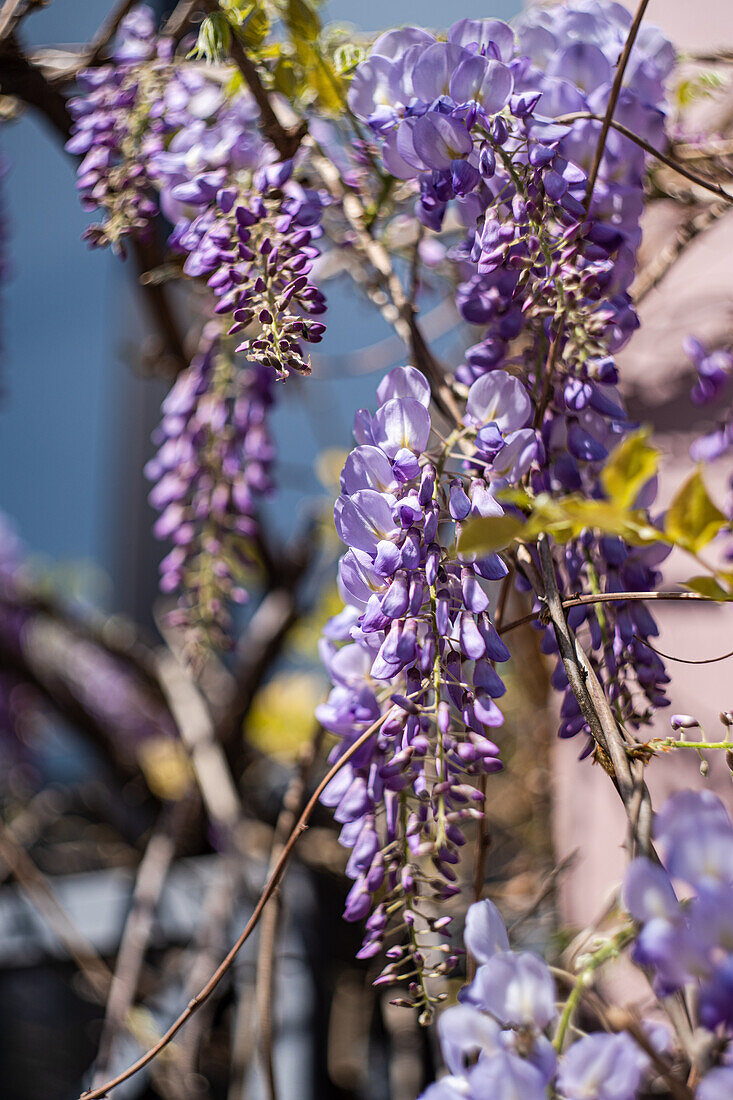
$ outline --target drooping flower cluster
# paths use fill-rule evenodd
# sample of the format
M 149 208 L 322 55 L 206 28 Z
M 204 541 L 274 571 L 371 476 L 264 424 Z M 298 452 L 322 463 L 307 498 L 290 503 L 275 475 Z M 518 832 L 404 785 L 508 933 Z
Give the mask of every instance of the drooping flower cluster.
M 655 835 L 664 852 L 663 867 L 642 856 L 633 861 L 626 872 L 623 895 L 626 908 L 642 926 L 634 948 L 635 961 L 653 972 L 657 991 L 661 997 L 688 986 L 695 990 L 694 1003 L 699 1023 L 711 1032 L 721 1029 L 729 1039 L 733 1033 L 733 822 L 720 800 L 710 792 L 684 791 L 670 797 L 655 818 Z M 685 896 L 679 898 L 672 883 L 684 884 Z
M 253 188 L 243 196 L 236 186 L 223 186 L 223 174 L 209 172 L 171 188 L 172 198 L 183 198 L 200 212 L 184 229 L 179 222 L 174 238 L 176 246 L 187 253 L 183 272 L 192 277 L 204 277 L 217 298 L 215 313 L 230 321 L 229 334 L 239 333 L 254 325 L 256 334 L 236 347 L 283 379 L 293 370 L 306 374 L 311 370 L 302 353 L 301 342 L 320 343 L 326 326 L 319 321 L 307 319 L 325 312 L 325 298 L 308 279 L 318 252 L 313 242 L 320 236 L 321 199 L 317 192 L 304 188 L 290 179 L 293 165 L 290 161 L 263 167 L 255 175 Z
M 241 578 L 252 560 L 248 548 L 257 532 L 256 506 L 258 499 L 272 490 L 271 469 L 274 450 L 268 427 L 268 413 L 272 402 L 273 374 L 259 363 L 239 368 L 211 325 L 205 333 L 199 353 L 177 381 L 163 403 L 163 418 L 155 436 L 160 449 L 146 467 L 146 475 L 155 482 L 149 501 L 161 514 L 154 528 L 157 537 L 172 540 L 173 548 L 161 564 L 161 589 L 167 593 L 182 591 L 174 621 L 186 629 L 192 654 L 206 645 L 226 646 L 230 621 L 229 604 L 246 600 Z
M 465 945 L 479 965 L 474 980 L 459 993 L 460 1004 L 446 1009 L 438 1021 L 439 1042 L 448 1073 L 423 1093 L 423 1100 L 493 1100 L 500 1097 L 515 1100 L 547 1100 L 549 1086 L 555 1086 L 553 1094 L 566 1100 L 635 1100 L 650 1061 L 628 1034 L 594 1033 L 582 1036 L 559 1058 L 546 1033 L 558 1016 L 556 986 L 548 965 L 533 952 L 512 952 L 504 923 L 495 905 L 487 900 L 471 905 L 466 916 Z
M 157 145 L 161 123 L 155 108 L 163 86 L 163 76 L 171 57 L 171 44 L 165 40 L 156 41 L 156 21 L 151 9 L 141 5 L 132 9 L 121 21 L 111 63 L 80 72 L 78 79 L 81 95 L 69 100 L 69 109 L 74 120 L 71 137 L 66 146 L 68 151 L 83 158 L 78 169 L 77 185 L 85 210 L 104 212 L 104 222 L 87 228 L 85 236 L 92 246 L 110 245 L 123 252 L 123 239 L 129 235 L 145 235 L 158 208 L 151 186 L 148 158 Z
M 504 720 L 495 701 L 505 690 L 494 665 L 510 656 L 491 619 L 489 583 L 506 577 L 507 567 L 496 553 L 473 561 L 456 553 L 455 540 L 462 522 L 471 516 L 502 515 L 494 490 L 518 481 L 531 461 L 536 438 L 525 426 L 531 410 L 530 399 L 519 381 L 500 371 L 477 381 L 468 393 L 463 424 L 447 442 L 431 442 L 430 389 L 422 373 L 411 367 L 394 369 L 379 385 L 377 413 L 359 410 L 354 428 L 357 445 L 345 463 L 335 513 L 337 532 L 349 548 L 339 564 L 339 585 L 347 607 L 327 626 L 321 652 L 335 688 L 317 714 L 321 723 L 341 739 L 331 758 L 336 761 L 371 725 L 379 724 L 372 738 L 334 779 L 322 797 L 342 826 L 341 842 L 352 850 L 347 873 L 354 879 L 345 914 L 350 921 L 365 918 L 372 906 L 372 895 L 381 891 L 378 907 L 369 916 L 362 957 L 378 954 L 388 932 L 407 926 L 409 946 L 394 945 L 383 980 L 399 980 L 407 963 L 418 973 L 407 989 L 417 1002 L 427 1007 L 430 999 L 421 984 L 425 960 L 414 930 L 431 919 L 422 907 L 426 895 L 449 896 L 457 891 L 455 867 L 463 841 L 462 822 L 480 813 L 481 795 L 462 778 L 492 772 L 501 766 L 491 731 Z M 486 477 L 456 472 L 453 448 L 459 438 L 472 438 L 491 468 Z
M 478 965 L 473 981 L 459 992 L 459 1004 L 443 1010 L 438 1022 L 440 1046 L 448 1073 L 423 1093 L 423 1100 L 547 1100 L 548 1094 L 563 1100 L 635 1100 L 646 1091 L 659 1067 L 628 1033 L 598 1032 L 583 1034 L 566 1048 L 567 1029 L 560 1016 L 556 986 L 550 968 L 537 954 L 511 950 L 505 925 L 495 905 L 487 900 L 469 906 L 464 931 L 465 946 Z M 733 826 L 718 799 L 688 791 L 669 799 L 658 816 L 660 837 L 664 834 L 676 848 L 667 865 L 671 875 L 696 884 L 700 895 L 690 903 L 693 914 L 677 901 L 665 869 L 640 859 L 629 867 L 625 889 L 629 909 L 644 925 L 633 952 L 640 966 L 667 966 L 666 993 L 687 983 L 704 957 L 707 975 L 714 974 L 701 1001 L 700 1015 L 704 1028 L 730 1027 L 729 934 L 730 884 L 733 873 Z M 724 1052 L 721 1065 L 709 1065 L 695 1092 L 695 1100 L 727 1100 L 733 1085 L 733 1071 Z M 666 1059 L 671 1041 L 665 1027 L 647 1026 L 647 1043 Z M 702 819 L 704 827 L 702 850 L 697 846 L 695 830 Z M 698 921 L 695 935 L 690 922 Z M 547 1037 L 554 1030 L 554 1043 Z
M 69 150 L 85 155 L 78 174 L 85 205 L 105 212 L 103 225 L 90 230 L 94 244 L 118 243 L 127 235 L 144 233 L 159 210 L 173 225 L 168 244 L 182 260 L 182 277 L 203 281 L 214 297 L 208 309 L 219 319 L 221 341 L 207 334 L 204 346 L 166 400 L 158 441 L 163 446 L 147 472 L 157 483 L 150 500 L 162 513 L 155 532 L 175 543 L 162 565 L 163 591 L 182 590 L 180 618 L 196 651 L 204 640 L 217 645 L 227 641 L 228 602 L 245 598 L 241 585 L 242 559 L 247 560 L 247 542 L 256 532 L 256 498 L 269 490 L 272 445 L 264 420 L 274 397 L 271 380 L 311 371 L 302 344 L 321 342 L 325 297 L 309 279 L 318 251 L 323 195 L 298 181 L 293 161 L 282 162 L 258 131 L 259 111 L 247 90 L 226 94 L 219 74 L 174 56 L 173 43 L 157 37 L 155 20 L 149 8 L 136 6 L 122 21 L 111 63 L 82 74 L 82 95 L 72 102 L 76 122 Z M 233 353 L 243 353 L 253 366 L 238 366 L 225 336 L 241 334 Z
M 415 26 L 378 37 L 369 58 L 357 68 L 350 95 L 351 107 L 380 137 L 385 168 L 401 177 L 420 177 L 419 217 L 432 228 L 439 229 L 448 202 L 454 199 L 469 232 L 465 245 L 454 253 L 468 277 L 458 291 L 458 308 L 467 321 L 488 326 L 483 341 L 470 350 L 458 376 L 468 382 L 482 371 L 505 365 L 517 336 L 523 335 L 522 364 L 537 376 L 554 335 L 563 346 L 555 361 L 560 385 L 564 376 L 606 384 L 615 382 L 615 370 L 607 355 L 625 342 L 637 323 L 624 293 L 632 278 L 639 231 L 645 154 L 615 130 L 609 135 L 590 203 L 587 176 L 595 154 L 600 122 L 574 116 L 603 113 L 631 17 L 621 6 L 582 2 L 532 10 L 513 29 L 498 20 L 462 20 L 451 27 L 445 43 Z M 638 38 L 617 107 L 618 119 L 651 142 L 661 142 L 663 85 L 675 55 L 660 33 L 644 29 Z M 571 460 L 589 461 L 586 449 L 570 442 Z M 574 409 L 562 403 L 558 412 L 565 417 L 588 406 L 588 396 Z M 551 387 L 542 403 L 550 408 L 555 398 Z M 530 356 L 525 352 L 528 335 L 533 345 Z
M 617 387 L 618 373 L 613 357 L 638 325 L 628 294 L 639 240 L 646 156 L 627 138 L 611 128 L 592 191 L 588 177 L 596 152 L 601 123 L 591 115 L 603 115 L 632 16 L 618 5 L 580 2 L 530 10 L 513 29 L 495 19 L 454 23 L 444 43 L 414 27 L 380 36 L 369 58 L 356 69 L 350 104 L 380 138 L 385 167 L 406 178 L 419 177 L 418 217 L 430 228 L 440 229 L 448 202 L 455 203 L 468 235 L 451 253 L 462 276 L 456 303 L 465 321 L 484 327 L 483 339 L 468 350 L 455 378 L 466 386 L 487 373 L 506 370 L 522 379 L 532 398 L 532 422 L 538 433 L 527 473 L 532 492 L 578 492 L 600 497 L 598 470 L 630 427 Z M 573 619 L 590 624 L 594 663 L 615 691 L 620 718 L 643 721 L 654 706 L 664 705 L 665 668 L 643 641 L 657 632 L 653 618 L 641 604 L 578 609 Z M 659 147 L 663 141 L 664 82 L 675 58 L 670 44 L 657 31 L 644 28 L 633 47 L 616 110 L 617 120 Z M 614 539 L 597 540 L 589 534 L 581 545 L 570 545 L 564 562 L 557 561 L 560 582 L 575 592 L 610 572 L 609 592 L 632 577 L 638 592 L 657 582 L 656 561 Z M 566 735 L 584 724 L 569 690 L 561 732 Z M 568 688 L 562 665 L 558 665 L 557 687 Z M 553 652 L 555 639 L 549 629 L 545 644 Z M 652 504 L 651 485 L 639 506 Z

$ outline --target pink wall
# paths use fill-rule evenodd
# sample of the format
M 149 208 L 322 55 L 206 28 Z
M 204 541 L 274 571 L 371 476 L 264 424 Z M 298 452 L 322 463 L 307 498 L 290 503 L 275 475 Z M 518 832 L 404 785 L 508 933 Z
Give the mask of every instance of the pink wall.
M 660 489 L 661 502 L 667 501 L 683 478 L 690 440 L 715 418 L 704 410 L 696 410 L 687 399 L 692 378 L 680 345 L 684 335 L 692 332 L 715 343 L 733 335 L 733 210 L 694 243 L 658 288 L 648 295 L 640 308 L 642 327 L 623 354 L 622 366 L 632 415 L 655 425 L 665 456 Z M 580 857 L 564 880 L 561 896 L 565 919 L 578 926 L 593 919 L 624 871 L 624 817 L 618 797 L 601 768 L 576 763 L 580 743 L 558 741 L 555 747 L 555 832 L 558 858 L 580 848 Z M 733 707 L 733 659 L 718 664 L 698 666 L 669 663 L 671 708 L 657 722 L 650 735 L 668 735 L 670 712 L 691 712 L 702 719 L 710 736 L 718 740 L 723 732 L 716 715 Z M 654 607 L 662 631 L 656 644 L 665 652 L 688 658 L 707 657 L 733 650 L 733 607 L 699 608 L 669 604 Z M 696 50 L 733 45 L 733 4 L 728 0 L 651 0 L 646 19 L 660 26 L 677 45 Z M 700 778 L 697 754 L 687 752 L 653 762 L 648 774 L 655 806 L 680 785 L 706 786 L 717 791 L 733 807 L 731 780 L 722 760 L 713 762 L 708 780 Z M 665 246 L 674 232 L 677 214 L 674 209 L 658 207 L 647 220 L 641 262 Z M 722 504 L 731 470 L 730 458 L 710 468 L 705 475 L 712 495 Z M 693 562 L 675 554 L 666 565 L 666 584 L 700 572 Z M 731 133 L 731 96 L 724 104 L 708 102 L 701 107 Z

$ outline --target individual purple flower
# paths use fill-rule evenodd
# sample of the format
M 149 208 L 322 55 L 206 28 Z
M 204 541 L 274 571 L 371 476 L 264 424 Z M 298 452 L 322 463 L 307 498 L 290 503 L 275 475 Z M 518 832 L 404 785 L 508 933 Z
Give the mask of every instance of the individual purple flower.
M 557 1081 L 558 1094 L 565 1100 L 633 1100 L 638 1094 L 644 1073 L 649 1064 L 649 1059 L 629 1035 L 621 1034 L 592 1034 L 583 1037 L 571 1046 L 561 1061 Z

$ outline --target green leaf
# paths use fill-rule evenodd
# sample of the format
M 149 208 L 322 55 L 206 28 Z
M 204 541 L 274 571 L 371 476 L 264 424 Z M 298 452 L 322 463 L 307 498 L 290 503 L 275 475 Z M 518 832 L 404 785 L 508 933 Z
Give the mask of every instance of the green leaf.
M 298 45 L 298 41 L 312 42 L 316 41 L 320 33 L 321 26 L 319 18 L 313 7 L 305 0 L 288 0 L 284 15 L 285 21 L 294 43 Z
M 490 517 L 471 519 L 463 525 L 458 546 L 459 554 L 470 554 L 475 553 L 479 555 L 491 553 L 504 548 L 518 536 L 525 529 L 525 523 L 523 519 L 512 515 L 502 515 Z
M 710 499 L 700 472 L 696 471 L 685 482 L 672 500 L 665 518 L 665 532 L 671 541 L 695 553 L 704 548 L 718 533 L 727 522 L 726 517 Z
M 252 4 L 245 14 L 241 26 L 238 31 L 240 37 L 248 48 L 257 48 L 265 41 L 270 27 L 270 22 L 266 10 L 259 4 Z
M 726 591 L 714 577 L 702 575 L 693 577 L 686 581 L 682 582 L 686 587 L 705 596 L 718 601 L 729 601 L 733 600 L 733 593 Z
M 280 56 L 276 62 L 272 73 L 273 77 L 273 82 L 275 89 L 289 99 L 294 99 L 299 87 L 298 75 L 291 58 Z
M 649 429 L 644 428 L 627 437 L 614 449 L 601 473 L 601 482 L 608 496 L 618 505 L 630 508 L 642 487 L 656 474 L 659 465 L 660 451 L 648 445 Z

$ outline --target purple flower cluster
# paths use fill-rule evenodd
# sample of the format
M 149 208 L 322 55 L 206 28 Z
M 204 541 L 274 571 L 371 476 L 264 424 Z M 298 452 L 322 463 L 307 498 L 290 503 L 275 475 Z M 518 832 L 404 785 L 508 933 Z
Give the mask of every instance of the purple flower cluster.
M 684 341 L 684 349 L 697 373 L 697 378 L 690 395 L 693 402 L 697 405 L 706 405 L 720 398 L 733 372 L 733 351 L 722 348 L 709 352 L 697 337 L 690 335 Z M 733 425 L 728 409 L 726 416 L 713 431 L 702 436 L 695 440 L 690 449 L 691 458 L 699 462 L 709 462 L 721 457 L 733 449 Z
M 159 538 L 172 540 L 173 548 L 161 563 L 161 589 L 167 593 L 182 590 L 174 621 L 185 628 L 192 656 L 204 646 L 226 646 L 230 621 L 229 604 L 246 600 L 241 577 L 251 563 L 247 548 L 257 531 L 256 501 L 272 489 L 270 467 L 275 454 L 266 419 L 272 402 L 273 372 L 258 363 L 239 368 L 220 340 L 215 324 L 205 331 L 201 348 L 186 371 L 181 374 L 163 403 L 163 417 L 155 437 L 160 449 L 146 467 L 146 475 L 156 483 L 150 494 L 150 502 L 161 514 L 153 529 Z
M 69 109 L 74 120 L 71 137 L 65 146 L 69 152 L 82 157 L 77 174 L 77 185 L 85 210 L 102 210 L 104 221 L 87 229 L 84 236 L 93 247 L 109 245 L 123 253 L 123 239 L 129 235 L 145 235 L 158 209 L 149 174 L 148 157 L 157 146 L 162 123 L 155 108 L 161 93 L 165 71 L 171 59 L 171 42 L 156 39 L 156 21 L 151 9 L 143 5 L 133 8 L 121 22 L 111 63 L 80 72 L 78 79 L 81 95 L 69 100 Z
M 640 235 L 645 153 L 617 131 L 610 131 L 591 196 L 588 181 L 601 123 L 575 114 L 603 115 L 632 16 L 619 5 L 581 2 L 532 9 L 512 28 L 495 20 L 458 22 L 443 43 L 415 27 L 380 36 L 369 58 L 356 69 L 350 105 L 381 139 L 385 168 L 403 177 L 420 177 L 418 215 L 430 228 L 439 229 L 448 203 L 454 200 L 469 232 L 451 254 L 463 279 L 456 294 L 459 311 L 466 321 L 484 327 L 483 339 L 468 350 L 455 378 L 466 386 L 494 373 L 517 375 L 532 398 L 536 438 L 528 441 L 528 485 L 534 493 L 579 492 L 599 496 L 598 469 L 631 426 L 616 388 L 618 373 L 613 357 L 638 325 L 628 294 Z M 643 722 L 664 699 L 666 677 L 661 661 L 642 642 L 657 633 L 652 615 L 639 603 L 595 610 L 580 607 L 572 618 L 589 624 L 593 655 L 626 719 Z M 617 119 L 655 145 L 663 142 L 664 83 L 674 61 L 673 49 L 658 31 L 644 28 L 634 45 L 616 110 Z M 559 578 L 574 591 L 608 575 L 609 592 L 630 580 L 638 591 L 658 581 L 657 562 L 615 539 L 588 538 L 568 549 Z M 584 724 L 568 689 L 561 733 L 566 736 Z M 561 689 L 568 687 L 560 664 L 555 679 Z M 487 459 L 480 436 L 475 442 L 479 458 Z M 653 496 L 650 485 L 641 506 L 650 506 Z M 551 651 L 555 644 L 550 630 L 545 643 Z
M 669 680 L 662 659 L 645 644 L 645 639 L 656 637 L 660 630 L 644 602 L 620 600 L 603 604 L 575 606 L 567 611 L 568 623 L 585 641 L 608 698 L 620 719 L 634 727 L 649 722 L 657 709 L 670 705 L 664 689 Z M 670 550 L 662 545 L 641 548 L 630 546 L 617 536 L 595 536 L 587 530 L 580 538 L 567 545 L 557 568 L 558 580 L 568 593 L 586 589 L 608 593 L 654 590 L 662 579 L 658 567 Z M 543 651 L 558 657 L 551 681 L 555 689 L 563 693 L 559 737 L 568 738 L 582 733 L 589 738 L 583 756 L 590 752 L 594 744 L 576 698 L 569 685 L 553 630 L 545 629 L 542 644 Z
M 464 424 L 453 435 L 473 437 L 485 457 L 486 477 L 450 472 L 453 440 L 431 444 L 430 388 L 420 371 L 407 367 L 394 369 L 379 385 L 377 412 L 358 411 L 355 426 L 357 445 L 345 463 L 335 513 L 337 532 L 349 548 L 339 564 L 339 587 L 347 606 L 326 628 L 321 654 L 335 687 L 316 716 L 340 741 L 331 758 L 335 761 L 374 723 L 381 723 L 376 733 L 331 783 L 322 797 L 342 826 L 341 842 L 353 851 L 346 871 L 355 882 L 347 900 L 346 919 L 359 921 L 369 914 L 374 893 L 381 892 L 378 905 L 368 918 L 362 958 L 378 954 L 388 933 L 407 927 L 408 946 L 391 946 L 382 980 L 401 980 L 407 967 L 409 996 L 427 1009 L 430 997 L 421 983 L 427 966 L 417 936 L 418 927 L 435 928 L 422 906 L 426 896 L 446 897 L 457 892 L 455 865 L 465 839 L 461 823 L 480 814 L 481 794 L 464 779 L 500 769 L 499 750 L 490 733 L 504 721 L 496 701 L 505 688 L 494 666 L 510 657 L 491 620 L 489 583 L 506 577 L 507 567 L 496 553 L 474 561 L 456 554 L 455 539 L 467 517 L 502 514 L 492 490 L 520 477 L 531 460 L 534 432 L 525 428 L 531 401 L 519 381 L 499 372 L 477 381 L 468 393 Z M 451 960 L 437 967 L 442 974 Z
M 219 77 L 173 56 L 173 44 L 157 37 L 154 17 L 147 7 L 135 7 L 121 23 L 112 63 L 86 72 L 81 83 L 84 94 L 72 102 L 76 120 L 69 150 L 85 155 L 78 176 L 86 206 L 105 210 L 105 224 L 90 231 L 94 244 L 118 243 L 127 234 L 144 232 L 159 209 L 173 225 L 168 245 L 183 258 L 182 276 L 203 281 L 213 294 L 213 314 L 219 318 L 217 337 L 208 329 L 203 348 L 167 397 L 157 440 L 161 449 L 147 471 L 156 484 L 150 500 L 161 513 L 155 529 L 160 537 L 173 539 L 174 548 L 161 565 L 163 591 L 182 590 L 177 619 L 188 628 L 192 649 L 226 642 L 230 602 L 245 599 L 240 576 L 248 561 L 246 546 L 256 530 L 256 499 L 271 488 L 272 444 L 264 421 L 273 397 L 272 380 L 311 371 L 301 345 L 322 340 L 325 298 L 309 278 L 318 253 L 323 197 L 296 180 L 293 161 L 281 162 L 259 133 L 259 112 L 248 90 L 227 95 Z M 238 366 L 232 356 L 243 351 L 252 365 Z M 227 335 L 242 334 L 232 353 L 221 327 Z
M 446 1009 L 439 1018 L 438 1027 L 441 1049 L 449 1073 L 427 1089 L 421 1100 L 487 1100 L 497 1098 L 516 1100 L 547 1100 L 549 1086 L 554 1086 L 553 1094 L 565 1100 L 635 1100 L 650 1060 L 628 1035 L 603 1033 L 586 1034 L 559 1057 L 545 1033 L 557 1018 L 555 983 L 549 968 L 538 955 L 511 951 L 506 928 L 496 906 L 487 900 L 471 905 L 466 916 L 465 944 L 479 965 L 474 980 L 459 993 L 460 1004 Z
M 699 1023 L 711 1032 L 721 1028 L 729 1039 L 733 1033 L 733 822 L 720 800 L 710 792 L 683 791 L 669 798 L 655 818 L 655 835 L 664 852 L 663 867 L 641 856 L 632 862 L 627 871 L 623 891 L 624 905 L 642 927 L 634 948 L 635 961 L 653 972 L 657 991 L 661 997 L 690 985 L 696 990 L 694 999 Z M 678 899 L 673 882 L 685 884 L 685 900 Z
M 311 367 L 302 354 L 301 342 L 320 343 L 326 326 L 322 322 L 310 319 L 326 312 L 324 295 L 308 279 L 319 251 L 314 242 L 321 234 L 320 221 L 323 205 L 320 195 L 291 179 L 292 161 L 263 166 L 255 173 L 253 186 L 244 193 L 233 183 L 226 187 L 224 171 L 206 172 L 170 188 L 171 197 L 196 209 L 197 215 L 188 223 L 178 223 L 172 243 L 187 254 L 183 270 L 186 275 L 205 278 L 217 300 L 214 313 L 229 320 L 228 334 L 239 333 L 254 325 L 257 335 L 240 343 L 235 350 L 273 370 L 278 379 L 285 379 L 292 370 L 307 375 Z

